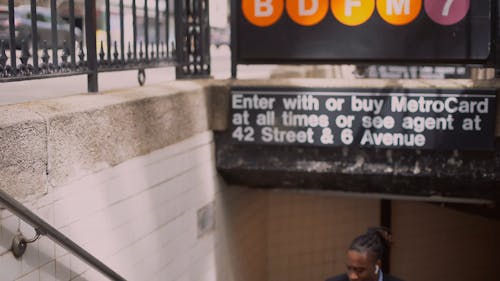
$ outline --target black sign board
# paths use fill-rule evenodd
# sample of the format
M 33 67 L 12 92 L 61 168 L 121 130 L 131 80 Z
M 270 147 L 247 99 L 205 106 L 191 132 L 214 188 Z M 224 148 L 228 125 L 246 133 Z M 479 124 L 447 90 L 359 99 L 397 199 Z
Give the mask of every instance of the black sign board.
M 231 93 L 231 138 L 234 143 L 247 143 L 285 145 L 328 146 L 347 146 L 420 149 L 458 150 L 494 150 L 495 110 L 495 90 L 484 89 L 454 90 L 404 89 L 308 89 L 286 88 L 232 88 Z
M 232 0 L 234 16 L 232 23 L 234 63 L 324 63 L 328 62 L 339 63 L 345 62 L 356 63 L 415 63 L 426 64 L 447 63 L 451 64 L 462 63 L 485 63 L 490 60 L 492 41 L 493 21 L 491 0 L 286 0 Z

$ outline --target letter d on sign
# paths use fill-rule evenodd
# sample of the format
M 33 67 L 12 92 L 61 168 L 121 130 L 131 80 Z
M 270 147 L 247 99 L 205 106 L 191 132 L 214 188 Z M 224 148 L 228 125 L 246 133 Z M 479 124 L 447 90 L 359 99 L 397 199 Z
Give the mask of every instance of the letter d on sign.
M 326 15 L 328 11 L 328 0 L 286 0 L 286 6 L 287 12 L 290 18 L 299 25 L 308 26 L 314 25 L 321 21 Z
M 262 27 L 266 27 L 271 25 L 278 21 L 282 14 L 284 9 L 284 0 L 242 0 L 242 11 L 245 18 L 252 24 L 256 26 Z
M 306 8 L 306 4 L 306 0 L 299 0 L 299 15 L 302 16 L 310 16 L 317 12 L 318 8 L 318 1 L 320 0 L 308 0 L 307 2 L 311 2 L 313 4 L 308 8 Z

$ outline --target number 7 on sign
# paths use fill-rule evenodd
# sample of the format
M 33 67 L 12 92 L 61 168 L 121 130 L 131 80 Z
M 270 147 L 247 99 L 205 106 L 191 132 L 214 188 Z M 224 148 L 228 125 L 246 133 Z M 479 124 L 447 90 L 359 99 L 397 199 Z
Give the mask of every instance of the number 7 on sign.
M 459 22 L 465 18 L 470 8 L 470 4 L 471 0 L 424 0 L 424 4 L 425 10 L 428 16 L 435 22 L 441 25 L 451 25 L 455 24 Z
M 446 2 L 443 8 L 442 13 L 443 16 L 448 16 L 449 14 L 450 8 L 454 1 L 455 0 L 446 0 Z

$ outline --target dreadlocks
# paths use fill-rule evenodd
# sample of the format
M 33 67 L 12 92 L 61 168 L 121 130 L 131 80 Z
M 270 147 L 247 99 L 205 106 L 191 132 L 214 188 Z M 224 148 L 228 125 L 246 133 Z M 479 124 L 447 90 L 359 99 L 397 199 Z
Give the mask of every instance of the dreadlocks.
M 373 228 L 369 228 L 366 233 L 361 235 L 354 239 L 349 247 L 349 250 L 353 250 L 362 253 L 370 253 L 374 255 L 377 260 L 382 260 L 385 254 L 388 250 L 392 241 L 392 237 L 389 229 L 382 227 L 375 227 Z

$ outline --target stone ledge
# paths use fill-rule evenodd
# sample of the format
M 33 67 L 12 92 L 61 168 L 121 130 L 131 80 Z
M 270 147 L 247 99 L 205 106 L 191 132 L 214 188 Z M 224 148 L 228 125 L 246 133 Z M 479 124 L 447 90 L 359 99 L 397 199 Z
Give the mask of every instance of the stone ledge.
M 47 151 L 46 124 L 41 116 L 31 110 L 29 106 L 19 105 L 17 106 L 6 106 L 1 108 L 0 115 L 0 188 L 17 198 L 24 198 L 30 195 L 45 193 L 47 186 Z
M 88 94 L 0 107 L 0 166 L 1 188 L 18 199 L 24 201 L 41 196 L 47 192 L 49 185 L 55 187 L 66 184 L 84 176 L 118 164 L 136 156 L 143 155 L 183 140 L 196 134 L 210 130 L 214 121 L 211 117 L 211 101 L 208 81 L 176 81 L 157 85 L 106 92 L 102 94 Z

